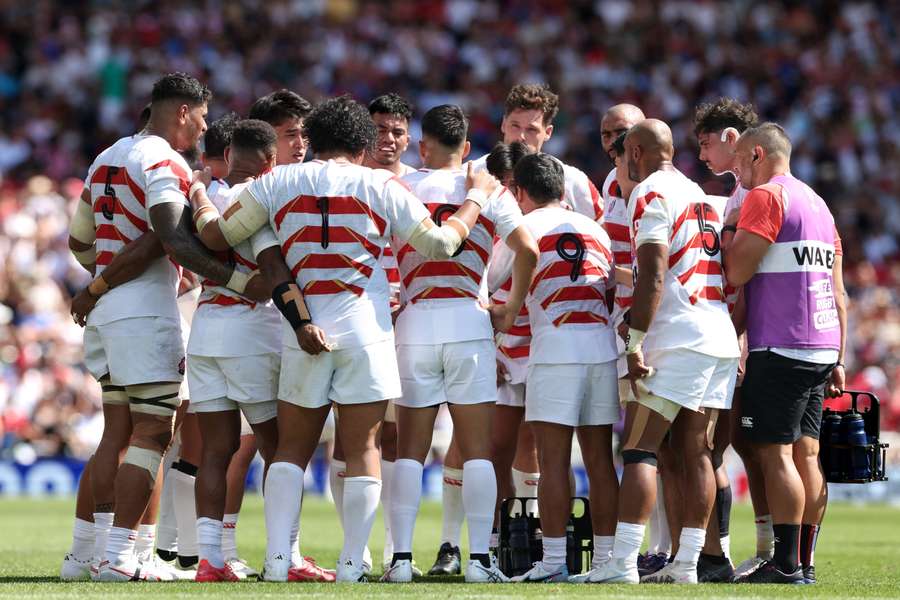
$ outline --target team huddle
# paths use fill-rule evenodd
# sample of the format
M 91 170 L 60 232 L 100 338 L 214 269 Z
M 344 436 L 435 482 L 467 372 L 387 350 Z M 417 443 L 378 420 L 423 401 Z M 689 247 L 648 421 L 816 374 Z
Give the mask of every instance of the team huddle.
M 411 548 L 438 409 L 447 404 L 454 433 L 444 464 L 442 545 L 428 575 L 464 574 L 466 582 L 681 583 L 715 582 L 814 583 L 814 548 L 826 504 L 817 446 L 823 397 L 841 390 L 845 322 L 839 238 L 824 201 L 789 172 L 790 140 L 778 124 L 759 124 L 751 106 L 725 99 L 698 107 L 695 121 L 702 159 L 716 174 L 731 172 L 739 179 L 731 198 L 710 196 L 673 166 L 673 132 L 629 103 L 613 106 L 602 116 L 602 150 L 614 166 L 599 191 L 581 171 L 540 150 L 552 134 L 559 98 L 544 85 L 516 85 L 505 99 L 500 142 L 486 155 L 470 161 L 467 117 L 458 105 L 435 105 L 422 114 L 418 171 L 400 161 L 410 141 L 411 106 L 396 93 L 377 97 L 366 107 L 343 95 L 314 106 L 286 89 L 259 98 L 245 118 L 230 114 L 205 126 L 211 92 L 193 77 L 177 72 L 157 80 L 141 129 L 102 152 L 91 166 L 71 226 L 69 248 L 95 279 L 73 300 L 72 315 L 84 328 L 85 363 L 102 387 L 105 431 L 80 483 L 72 548 L 63 561 L 62 580 L 231 582 L 256 576 L 267 581 L 366 582 L 374 562 L 367 546 L 379 504 L 383 505 L 385 539 L 382 582 L 409 582 L 422 575 Z M 327 429 L 335 430 L 330 485 L 345 539 L 335 571 L 302 554 L 299 528 L 305 473 Z M 538 498 L 543 557 L 522 574 L 503 573 L 497 560 L 499 502 L 514 495 Z M 721 456 L 733 444 L 746 465 L 757 523 L 757 555 L 734 568 L 729 552 L 730 487 Z M 247 466 L 257 450 L 264 461 L 265 563 L 259 574 L 238 557 L 235 532 Z M 577 435 L 588 478 L 593 551 L 588 571 L 570 574 L 566 561 L 573 434 Z M 624 414 L 621 480 L 616 471 L 613 429 Z M 459 546 L 462 521 L 468 525 L 469 555 L 464 564 Z M 792 294 L 802 289 L 795 306 L 772 310 Z M 203 140 L 201 163 L 187 163 Z M 639 554 L 649 524 L 649 550 Z

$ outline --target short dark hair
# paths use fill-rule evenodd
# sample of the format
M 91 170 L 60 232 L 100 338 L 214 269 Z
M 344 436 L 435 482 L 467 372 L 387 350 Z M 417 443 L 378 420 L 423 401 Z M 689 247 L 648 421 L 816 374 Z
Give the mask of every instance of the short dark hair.
M 422 135 L 432 138 L 445 147 L 452 149 L 458 148 L 466 141 L 468 128 L 468 120 L 460 107 L 455 105 L 445 104 L 430 108 L 423 117 L 421 123 Z
M 238 115 L 234 112 L 230 112 L 217 119 L 210 124 L 204 135 L 204 153 L 209 158 L 224 158 L 224 149 L 230 145 L 234 128 L 239 119 Z
M 304 134 L 308 139 L 313 153 L 336 152 L 346 152 L 354 156 L 372 146 L 376 136 L 376 128 L 367 109 L 347 94 L 321 102 L 304 121 Z
M 489 173 L 498 179 L 502 180 L 506 175 L 513 171 L 516 165 L 521 158 L 531 153 L 530 148 L 523 142 L 517 141 L 510 144 L 501 142 L 497 143 L 488 155 L 486 159 L 486 167 Z
M 696 108 L 694 118 L 694 131 L 695 135 L 721 132 L 729 127 L 733 127 L 740 133 L 757 124 L 758 117 L 751 103 L 742 104 L 736 100 L 729 98 L 723 97 L 713 103 L 707 103 L 701 104 Z
M 792 143 L 789 136 L 783 127 L 777 123 L 773 122 L 766 122 L 748 129 L 742 133 L 740 140 L 749 140 L 755 144 L 761 146 L 768 154 L 779 155 L 785 158 L 789 159 L 792 151 Z
M 545 84 L 520 84 L 514 86 L 506 97 L 504 111 L 505 116 L 518 109 L 527 110 L 542 110 L 544 125 L 550 125 L 557 114 L 559 109 L 559 97 Z
M 535 153 L 524 156 L 519 160 L 514 169 L 514 180 L 517 187 L 526 191 L 532 200 L 539 204 L 544 204 L 561 199 L 564 192 L 564 173 L 561 163 L 549 154 L 543 153 Z
M 265 152 L 269 154 L 273 153 L 277 145 L 277 134 L 272 125 L 264 121 L 255 119 L 245 119 L 236 122 L 233 127 L 230 144 L 235 149 L 241 150 L 260 151 Z
M 275 128 L 290 119 L 304 119 L 312 112 L 313 108 L 309 101 L 292 91 L 285 89 L 281 89 L 260 98 L 254 102 L 249 111 L 248 118 L 265 121 Z
M 627 131 L 622 133 L 615 139 L 610 148 L 615 154 L 615 156 L 620 157 L 625 155 L 625 148 L 624 143 L 627 136 Z
M 165 100 L 179 100 L 191 106 L 195 106 L 207 103 L 211 100 L 212 94 L 210 90 L 194 77 L 181 72 L 175 72 L 163 76 L 154 83 L 151 94 L 151 105 Z
M 370 115 L 379 114 L 386 114 L 404 118 L 409 122 L 412 116 L 412 107 L 409 101 L 395 93 L 388 93 L 375 98 L 369 103 L 368 108 Z

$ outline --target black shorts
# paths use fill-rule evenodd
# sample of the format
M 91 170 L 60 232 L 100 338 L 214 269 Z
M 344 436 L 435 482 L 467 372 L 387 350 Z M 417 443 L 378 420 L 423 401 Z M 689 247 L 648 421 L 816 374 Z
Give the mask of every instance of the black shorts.
M 740 411 L 740 422 L 741 432 L 749 441 L 759 443 L 792 444 L 802 436 L 819 439 L 825 388 L 834 365 L 817 364 L 793 359 L 766 350 L 750 352 L 743 381 Z

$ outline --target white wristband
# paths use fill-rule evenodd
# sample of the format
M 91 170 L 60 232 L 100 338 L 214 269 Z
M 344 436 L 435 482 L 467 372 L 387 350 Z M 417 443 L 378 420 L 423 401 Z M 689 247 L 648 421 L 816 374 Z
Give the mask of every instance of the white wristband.
M 196 191 L 201 188 L 205 189 L 205 186 L 203 182 L 198 180 L 196 181 L 190 186 L 188 195 L 189 199 L 192 198 L 195 192 Z
M 250 276 L 237 270 L 234 270 L 231 277 L 226 285 L 226 287 L 240 294 L 243 294 L 246 288 L 247 283 L 249 282 Z
M 473 188 L 467 191 L 466 199 L 475 203 L 482 209 L 487 202 L 487 194 L 482 190 L 477 188 Z
M 451 216 L 447 219 L 448 221 L 452 220 L 458 223 L 464 229 L 464 233 L 461 237 L 465 239 L 469 236 L 470 230 L 466 223 L 459 218 L 455 216 Z
M 631 354 L 640 350 L 644 339 L 646 335 L 646 332 L 629 327 L 628 334 L 626 338 L 626 354 Z

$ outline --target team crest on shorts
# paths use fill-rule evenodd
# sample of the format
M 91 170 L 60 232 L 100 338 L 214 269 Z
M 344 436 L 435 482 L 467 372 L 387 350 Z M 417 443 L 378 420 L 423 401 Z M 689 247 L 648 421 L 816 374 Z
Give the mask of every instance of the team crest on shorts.
M 183 356 L 180 360 L 179 364 L 178 365 L 178 371 L 180 375 L 184 375 L 185 374 L 186 366 L 186 358 Z

